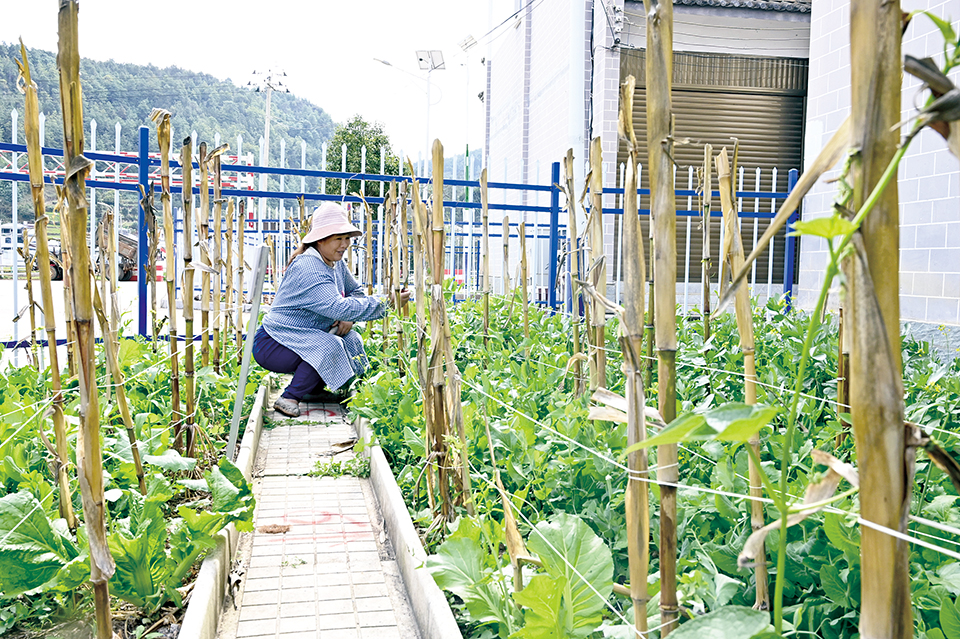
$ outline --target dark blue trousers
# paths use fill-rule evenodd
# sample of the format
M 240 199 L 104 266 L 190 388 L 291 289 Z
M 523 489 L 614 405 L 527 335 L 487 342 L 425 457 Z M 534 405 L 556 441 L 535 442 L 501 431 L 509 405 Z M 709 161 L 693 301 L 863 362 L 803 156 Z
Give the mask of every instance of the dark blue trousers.
M 307 394 L 316 393 L 324 389 L 325 385 L 321 377 L 313 367 L 293 351 L 277 342 L 260 326 L 256 334 L 253 349 L 253 355 L 258 364 L 266 370 L 279 373 L 293 373 L 293 378 L 282 394 L 283 397 L 299 401 Z

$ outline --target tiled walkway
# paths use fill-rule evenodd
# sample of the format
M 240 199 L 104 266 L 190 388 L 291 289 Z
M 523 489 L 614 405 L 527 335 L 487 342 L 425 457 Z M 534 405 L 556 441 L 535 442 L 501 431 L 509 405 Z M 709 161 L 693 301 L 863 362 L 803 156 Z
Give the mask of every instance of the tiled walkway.
M 388 541 L 383 537 L 375 500 L 366 480 L 348 476 L 316 478 L 307 476 L 318 459 L 345 459 L 353 456 L 352 451 L 341 452 L 341 444 L 357 437 L 339 405 L 301 405 L 302 415 L 297 419 L 287 419 L 269 410 L 267 417 L 276 427 L 265 429 L 261 438 L 255 485 L 258 501 L 254 533 L 240 543 L 245 562 L 242 590 L 237 596 L 239 612 L 223 617 L 219 639 L 414 639 L 418 637 Z

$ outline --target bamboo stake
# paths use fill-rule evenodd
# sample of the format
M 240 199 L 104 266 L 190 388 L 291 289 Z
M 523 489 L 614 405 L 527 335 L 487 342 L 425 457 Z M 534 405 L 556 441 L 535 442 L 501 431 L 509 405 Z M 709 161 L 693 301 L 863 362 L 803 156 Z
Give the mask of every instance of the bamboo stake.
M 701 202 L 702 224 L 702 270 L 701 274 L 702 292 L 703 339 L 704 343 L 711 337 L 710 316 L 710 304 L 712 260 L 711 254 L 712 198 L 712 145 L 704 144 L 704 162 L 702 168 L 702 187 Z
M 844 303 L 841 299 L 839 310 L 838 331 L 838 353 L 837 386 L 838 413 L 849 412 L 849 358 L 850 354 L 849 341 L 844 335 L 850 330 L 846 327 Z M 849 427 L 848 421 L 841 418 L 841 430 L 836 436 L 835 441 L 838 448 L 845 441 Z
M 210 257 L 207 249 L 209 234 L 210 202 L 209 186 L 209 164 L 211 157 L 207 155 L 207 146 L 205 142 L 200 142 L 199 149 L 200 191 L 199 206 L 195 213 L 196 217 L 197 242 L 199 249 L 201 268 L 201 333 L 200 337 L 201 365 L 206 368 L 210 362 L 209 326 L 210 296 L 210 273 L 205 267 L 210 267 Z M 185 290 L 190 296 L 191 316 L 193 311 L 194 288 L 185 286 Z M 192 349 L 192 335 L 187 344 L 187 350 Z M 187 354 L 187 366 L 194 366 Z M 187 303 L 185 299 L 184 309 L 186 318 Z M 184 209 L 185 215 L 189 208 L 185 203 Z M 188 416 L 192 411 L 188 405 Z M 188 375 L 192 377 L 192 370 Z
M 655 242 L 653 248 L 655 310 L 656 316 L 655 334 L 658 356 L 658 404 L 661 415 L 667 424 L 674 420 L 676 412 L 676 213 L 672 166 L 672 110 L 671 101 L 673 10 L 672 1 L 645 0 L 647 49 L 646 68 L 648 150 L 651 197 L 651 214 L 654 226 Z M 660 605 L 663 637 L 675 628 L 678 617 L 678 605 L 676 587 L 677 533 L 677 498 L 675 485 L 678 480 L 677 444 L 658 446 L 657 459 L 661 503 L 660 533 L 661 587 Z
M 364 200 L 365 218 L 365 245 L 366 251 L 365 264 L 366 266 L 365 277 L 367 284 L 367 295 L 372 295 L 374 288 L 373 259 L 372 238 L 373 234 L 372 211 Z
M 509 215 L 504 215 L 502 219 L 503 258 L 502 267 L 503 293 L 505 298 L 509 298 L 511 294 L 511 280 L 509 270 L 509 238 L 510 232 Z
M 226 307 L 223 343 L 224 353 L 230 336 L 234 331 L 234 308 L 235 310 L 232 262 L 233 252 L 233 229 L 236 217 L 235 212 L 235 198 L 231 198 L 228 202 L 226 217 L 227 224 L 226 231 L 226 255 L 224 261 L 224 272 L 226 277 L 225 290 Z
M 156 268 L 159 240 L 159 235 L 156 218 L 153 184 L 151 184 L 148 191 L 141 186 L 141 205 L 144 211 L 144 216 L 148 231 L 148 243 L 149 259 L 148 272 L 142 275 L 148 277 L 150 286 L 152 341 L 152 349 L 156 353 L 159 337 L 159 325 L 157 311 L 156 283 L 157 279 Z M 174 259 L 170 255 L 170 260 Z
M 24 229 L 23 236 L 23 246 L 17 249 L 24 260 L 26 276 L 26 283 L 25 288 L 27 292 L 28 300 L 28 312 L 30 324 L 30 350 L 33 363 L 39 369 L 39 364 L 38 343 L 36 338 L 37 330 L 35 308 L 36 303 L 34 299 L 33 292 L 32 278 L 33 266 L 36 260 L 36 256 L 30 252 L 30 242 L 28 229 Z
M 744 254 L 737 211 L 734 203 L 731 173 L 725 146 L 714 159 L 720 185 L 721 207 L 725 229 L 724 242 L 720 256 L 729 266 L 728 272 L 732 274 L 741 268 L 744 258 Z M 751 304 L 747 287 L 740 287 L 736 293 L 735 310 L 741 348 L 744 356 L 745 388 L 745 404 L 753 405 L 757 403 L 754 330 Z M 763 497 L 762 479 L 760 473 L 764 471 L 753 462 L 760 457 L 759 436 L 755 433 L 748 442 L 756 454 L 748 459 L 750 494 L 754 499 L 751 503 L 751 525 L 754 532 L 765 526 L 763 502 L 758 499 Z M 754 608 L 768 611 L 770 604 L 765 545 L 761 543 L 757 553 L 755 572 L 756 590 Z
M 396 216 L 397 212 L 397 183 L 392 180 L 389 191 L 389 196 L 391 204 L 391 218 L 392 240 L 390 245 L 391 253 L 391 279 L 393 284 L 394 300 L 400 300 L 400 294 L 403 289 L 403 285 L 401 281 L 401 237 L 405 236 L 405 223 L 401 229 L 397 224 Z M 403 324 L 398 322 L 396 332 L 396 336 L 398 352 L 398 373 L 403 374 L 403 354 L 405 350 Z M 385 329 L 384 334 L 387 334 Z
M 61 237 L 61 256 L 63 271 L 63 284 L 64 308 L 67 344 L 67 357 L 68 373 L 70 378 L 77 378 L 78 372 L 77 335 L 74 311 L 70 295 L 73 288 L 73 280 L 71 264 L 73 259 L 66 248 L 65 231 L 67 226 L 66 213 L 66 191 L 57 186 L 58 200 L 56 208 L 60 219 Z
M 187 193 L 185 188 L 182 202 L 184 223 L 183 234 L 184 239 L 183 262 L 183 305 L 185 330 L 184 384 L 186 408 L 185 419 L 186 440 L 185 451 L 188 457 L 194 457 L 196 444 L 194 415 L 195 407 L 195 373 L 194 328 L 195 311 L 194 288 L 195 267 L 192 256 L 193 234 L 193 220 L 191 215 L 192 193 Z M 208 184 L 205 168 L 206 162 L 206 142 L 201 142 L 199 146 L 200 186 L 200 209 L 197 213 L 197 232 L 199 241 L 203 243 L 202 216 L 207 216 Z M 181 151 L 181 161 L 184 184 L 192 184 L 192 140 L 189 136 L 184 139 Z M 202 358 L 206 337 L 206 327 L 201 303 L 201 324 L 204 334 L 201 338 Z M 207 365 L 202 359 L 202 365 Z
M 77 523 L 72 504 L 70 485 L 67 468 L 70 459 L 63 408 L 63 400 L 56 334 L 56 317 L 53 302 L 47 229 L 48 220 L 44 198 L 43 162 L 39 134 L 39 112 L 37 86 L 32 80 L 26 49 L 21 39 L 22 62 L 17 61 L 24 81 L 22 86 L 25 94 L 24 129 L 27 148 L 31 191 L 35 215 L 35 232 L 37 243 L 41 296 L 50 365 L 52 404 L 52 419 L 54 430 L 53 468 L 59 490 L 59 513 L 71 531 L 76 531 Z
M 57 57 L 64 128 L 64 147 L 66 210 L 67 225 L 63 228 L 71 255 L 72 284 L 71 295 L 76 325 L 80 399 L 80 428 L 78 432 L 77 453 L 78 472 L 91 564 L 90 580 L 93 585 L 98 639 L 113 639 L 108 582 L 116 570 L 106 537 L 106 519 L 103 480 L 93 321 L 90 253 L 85 240 L 88 214 L 85 196 L 85 177 L 93 163 L 84 157 L 83 121 L 78 43 L 78 3 L 74 0 L 61 0 L 59 11 L 59 37 Z
M 905 533 L 913 482 L 913 451 L 908 458 L 903 426 L 904 412 L 901 367 L 898 258 L 899 254 L 899 214 L 897 185 L 895 179 L 881 194 L 869 217 L 865 218 L 855 241 L 856 251 L 847 261 L 851 335 L 849 403 L 859 462 L 861 518 Z M 901 118 L 901 46 L 902 15 L 899 1 L 852 0 L 850 7 L 850 49 L 863 52 L 851 65 L 853 141 L 859 152 L 853 162 L 854 188 L 852 210 L 859 210 L 896 153 L 900 136 L 894 126 Z M 909 548 L 906 542 L 866 526 L 861 526 L 861 588 L 860 635 L 870 639 L 888 639 L 913 636 L 910 593 Z
M 426 343 L 426 317 L 424 260 L 425 244 L 426 214 L 423 210 L 423 204 L 419 197 L 419 184 L 415 179 L 413 191 L 414 224 L 413 247 L 416 322 L 417 362 L 418 379 L 423 393 L 423 405 L 425 429 L 424 440 L 430 452 L 427 457 L 426 464 L 427 488 L 428 502 L 431 512 L 436 512 L 436 499 L 434 490 L 437 470 L 436 457 L 433 452 L 434 442 L 434 409 L 433 394 L 434 390 L 431 384 Z
M 110 339 L 105 338 L 103 342 L 105 350 L 105 356 L 106 366 L 114 383 L 117 403 L 130 445 L 140 493 L 146 495 L 147 490 L 134 421 L 131 415 L 127 401 L 124 385 L 125 381 L 118 359 L 117 345 Z M 101 331 L 105 336 L 109 334 L 110 328 L 102 300 L 95 289 L 94 308 L 101 327 Z
M 170 112 L 155 108 L 150 117 L 157 125 L 157 134 L 161 158 L 161 202 L 164 218 L 164 237 L 168 266 L 173 264 L 175 252 L 175 235 L 170 186 L 169 162 L 171 135 Z M 170 354 L 172 406 L 172 420 L 174 428 L 175 449 L 182 450 L 181 430 L 183 417 L 180 404 L 180 389 L 177 324 L 176 315 L 176 297 L 175 268 L 165 268 L 165 275 L 168 303 L 169 342 Z M 192 183 L 184 181 L 186 191 L 192 191 Z
M 435 139 L 432 150 L 433 174 L 433 204 L 429 222 L 432 245 L 429 252 L 432 279 L 430 323 L 431 327 L 431 353 L 429 365 L 429 373 L 434 394 L 435 451 L 438 459 L 441 505 L 441 513 L 445 521 L 453 521 L 454 514 L 450 498 L 446 470 L 450 457 L 446 442 L 451 415 L 444 401 L 447 395 L 447 385 L 443 373 L 445 300 L 443 296 L 445 241 L 443 197 L 443 151 L 439 141 Z
M 591 255 L 591 282 L 601 295 L 606 295 L 607 278 L 605 260 L 602 214 L 602 159 L 600 138 L 596 137 L 592 141 L 590 151 L 590 214 L 587 222 Z M 589 340 L 593 350 L 590 358 L 591 370 L 590 391 L 602 386 L 606 389 L 605 310 L 596 300 L 592 300 L 592 308 Z
M 651 253 L 651 271 L 648 283 L 648 301 L 646 333 L 646 346 L 645 365 L 646 371 L 645 388 L 652 389 L 652 377 L 654 357 L 654 344 L 655 326 L 654 283 L 652 263 L 653 253 L 653 239 L 651 235 L 650 239 Z M 652 223 L 650 227 L 652 231 Z
M 409 183 L 402 181 L 400 201 L 401 206 L 400 221 L 400 231 L 398 240 L 399 244 L 399 257 L 401 265 L 401 273 L 404 278 L 404 286 L 409 279 L 409 270 L 408 229 L 407 198 Z M 405 303 L 400 310 L 401 316 L 405 319 L 409 317 L 409 306 Z
M 643 367 L 642 356 L 644 329 L 644 289 L 646 285 L 643 239 L 640 229 L 637 195 L 637 143 L 632 120 L 635 79 L 629 75 L 621 88 L 620 135 L 627 140 L 628 150 L 623 208 L 623 245 L 624 305 L 622 347 L 626 377 L 627 421 L 628 447 L 646 439 L 644 409 L 646 404 L 642 376 Z M 629 476 L 625 498 L 630 586 L 630 595 L 633 602 L 636 632 L 646 633 L 648 629 L 647 618 L 649 554 L 649 538 L 650 532 L 648 487 L 640 478 L 648 479 L 648 462 L 646 448 L 628 454 Z
M 238 218 L 238 257 L 236 277 L 236 295 L 237 299 L 236 332 L 236 344 L 238 364 L 242 361 L 243 343 L 243 333 L 244 285 L 245 262 L 244 261 L 244 240 L 246 220 L 245 210 L 246 202 L 245 198 L 240 198 Z
M 481 210 L 482 228 L 481 246 L 482 262 L 483 336 L 485 348 L 489 345 L 490 305 L 490 295 L 491 291 L 489 255 L 489 219 L 487 177 L 487 172 L 485 167 L 481 172 L 480 179 Z
M 381 213 L 385 216 L 384 233 L 384 250 L 380 251 L 383 259 L 383 272 L 384 276 L 383 287 L 383 292 L 391 296 L 398 292 L 393 289 L 399 281 L 393 275 L 393 269 L 394 263 L 392 259 L 393 235 L 393 226 L 395 222 L 396 213 L 395 190 L 392 183 Z M 382 319 L 382 350 L 386 352 L 390 330 L 390 313 L 385 313 Z M 399 295 L 393 297 L 399 304 Z
M 578 243 L 579 239 L 577 228 L 577 213 L 573 169 L 573 152 L 572 148 L 567 151 L 564 161 L 566 192 L 568 215 L 568 235 L 571 276 L 572 315 L 571 319 L 572 341 L 572 358 L 574 369 L 574 394 L 579 398 L 585 391 L 583 373 L 580 358 L 576 357 L 582 352 L 580 329 L 580 304 L 581 294 L 578 282 L 583 280 Z
M 221 366 L 221 337 L 220 324 L 222 283 L 221 279 L 222 269 L 222 222 L 223 212 L 222 183 L 221 152 L 215 155 L 213 159 L 214 175 L 213 187 L 214 191 L 214 223 L 213 254 L 211 258 L 211 265 L 214 269 L 212 284 L 213 324 L 213 364 L 215 372 L 219 375 Z

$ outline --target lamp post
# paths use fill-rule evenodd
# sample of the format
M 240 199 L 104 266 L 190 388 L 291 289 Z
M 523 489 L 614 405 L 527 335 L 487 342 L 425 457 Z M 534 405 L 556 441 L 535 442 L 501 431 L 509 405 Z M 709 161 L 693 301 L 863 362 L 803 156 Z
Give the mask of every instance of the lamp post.
M 257 92 L 265 92 L 266 96 L 263 147 L 261 153 L 260 162 L 261 168 L 268 165 L 269 152 L 271 105 L 272 92 L 291 93 L 282 79 L 288 75 L 282 70 L 269 69 L 264 72 L 254 70 L 252 80 L 247 83 L 247 87 L 252 87 Z M 266 211 L 266 198 L 260 197 L 259 202 L 260 234 L 262 243 L 263 240 L 263 221 Z M 259 190 L 264 192 L 267 188 L 267 173 L 260 173 Z
M 426 121 L 426 134 L 425 157 L 431 157 L 431 150 L 429 130 L 430 124 L 430 109 L 431 105 L 430 92 L 431 89 L 430 76 L 433 70 L 441 70 L 445 69 L 445 65 L 442 52 L 439 50 L 417 50 L 416 53 L 418 60 L 419 68 L 427 72 L 427 98 Z

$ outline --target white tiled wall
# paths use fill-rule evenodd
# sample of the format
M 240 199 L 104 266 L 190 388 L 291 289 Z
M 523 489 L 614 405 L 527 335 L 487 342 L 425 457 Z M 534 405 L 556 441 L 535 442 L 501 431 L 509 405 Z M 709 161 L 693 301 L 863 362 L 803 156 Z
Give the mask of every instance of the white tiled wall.
M 945 141 L 932 130 L 924 130 L 914 142 L 902 162 L 898 176 L 901 220 L 900 259 L 901 316 L 904 321 L 939 325 L 960 325 L 960 162 L 947 151 Z M 808 165 L 850 111 L 849 0 L 817 0 L 813 5 L 810 40 L 810 73 L 805 160 Z M 812 308 L 819 288 L 827 256 L 825 242 L 805 237 L 801 243 L 800 276 L 798 303 L 803 307 Z M 902 52 L 917 57 L 930 56 L 942 64 L 943 41 L 933 22 L 919 14 L 913 20 L 904 36 Z M 821 181 L 804 200 L 804 219 L 829 214 L 836 186 Z M 955 0 L 917 0 L 901 3 L 904 11 L 924 9 L 942 18 L 953 18 L 955 27 L 960 29 L 960 8 Z M 924 96 L 918 94 L 919 81 L 906 74 L 903 86 L 903 119 L 913 115 Z M 960 70 L 955 69 L 950 78 L 960 84 Z

